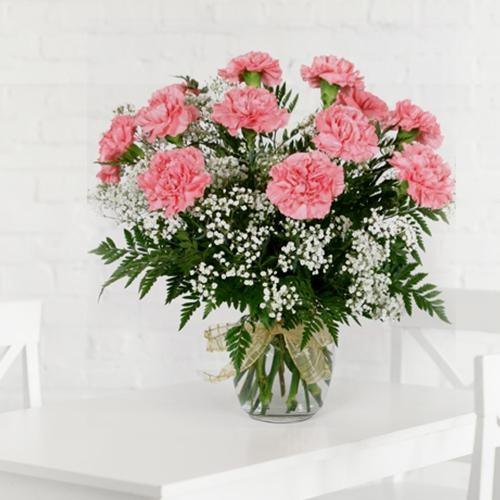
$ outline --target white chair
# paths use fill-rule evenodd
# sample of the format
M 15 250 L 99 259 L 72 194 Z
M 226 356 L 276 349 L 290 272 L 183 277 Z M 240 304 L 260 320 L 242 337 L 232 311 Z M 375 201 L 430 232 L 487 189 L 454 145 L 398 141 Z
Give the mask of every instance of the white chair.
M 500 422 L 499 418 L 500 412 L 500 354 L 477 357 L 475 368 L 475 407 L 477 418 L 475 440 L 471 476 L 469 486 L 468 500 L 491 500 L 493 496 L 496 448 L 500 446 Z
M 394 324 L 391 333 L 391 353 L 390 378 L 392 382 L 403 383 L 403 341 L 410 337 L 421 348 L 421 352 L 428 356 L 450 386 L 459 389 L 472 389 L 472 385 L 464 381 L 462 376 L 433 342 L 432 334 L 425 332 L 429 329 L 447 332 L 451 337 L 455 335 L 456 331 L 500 334 L 500 291 L 462 290 L 445 290 L 444 297 L 451 324 L 445 324 L 435 317 L 431 317 L 420 311 L 416 311 L 412 317 L 405 317 L 398 323 Z
M 432 500 L 474 500 L 493 500 L 493 492 L 495 469 L 495 458 L 496 448 L 500 446 L 500 354 L 478 357 L 475 361 L 475 409 L 477 416 L 474 449 L 468 492 L 452 488 L 407 482 L 403 480 L 396 483 L 388 482 L 381 482 L 341 491 L 320 497 L 323 500 L 419 500 L 423 499 Z
M 37 301 L 14 301 L 0 303 L 0 347 L 7 347 L 0 359 L 0 381 L 18 356 L 23 355 L 24 366 L 25 408 L 33 408 L 41 406 L 41 394 L 39 360 L 39 345 L 41 310 L 41 303 Z

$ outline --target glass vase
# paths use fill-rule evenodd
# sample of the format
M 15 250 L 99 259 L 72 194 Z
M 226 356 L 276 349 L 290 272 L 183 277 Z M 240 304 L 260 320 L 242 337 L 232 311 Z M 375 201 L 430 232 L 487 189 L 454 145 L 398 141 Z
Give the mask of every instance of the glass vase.
M 283 334 L 277 334 L 268 345 L 262 355 L 250 366 L 239 373 L 234 379 L 234 384 L 241 406 L 252 418 L 267 422 L 282 423 L 302 421 L 312 417 L 323 405 L 330 381 L 332 370 L 332 349 L 328 346 L 319 348 L 319 355 L 325 357 L 321 361 L 326 368 L 321 379 L 311 383 L 305 380 L 286 344 Z

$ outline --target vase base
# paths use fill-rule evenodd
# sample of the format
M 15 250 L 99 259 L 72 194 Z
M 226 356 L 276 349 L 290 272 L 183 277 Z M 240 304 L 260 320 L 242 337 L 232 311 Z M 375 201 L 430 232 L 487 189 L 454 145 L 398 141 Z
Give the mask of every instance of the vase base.
M 308 414 L 279 414 L 275 415 L 271 414 L 267 414 L 263 415 L 259 414 L 248 414 L 252 419 L 264 422 L 270 423 L 274 423 L 278 424 L 299 422 L 304 421 L 309 419 L 315 415 L 315 413 Z

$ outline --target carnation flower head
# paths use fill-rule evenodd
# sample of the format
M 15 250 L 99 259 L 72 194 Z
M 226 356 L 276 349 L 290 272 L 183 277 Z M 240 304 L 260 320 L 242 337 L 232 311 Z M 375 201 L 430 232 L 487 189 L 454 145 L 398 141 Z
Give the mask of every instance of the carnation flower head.
M 225 126 L 231 135 L 236 135 L 238 131 L 243 128 L 252 130 L 258 133 L 266 133 L 274 131 L 285 126 L 288 121 L 289 115 L 287 111 L 278 107 L 277 101 L 275 95 L 263 88 L 246 87 L 242 88 L 234 88 L 225 93 L 225 97 L 223 101 L 213 106 L 212 120 Z
M 184 95 L 191 93 L 191 94 L 198 95 L 199 93 L 199 89 L 190 87 L 185 83 L 178 83 L 176 84 L 172 84 L 157 90 L 153 93 L 148 102 L 149 106 L 160 104 L 169 100 L 172 91 L 178 90 L 180 92 Z
M 136 129 L 134 117 L 127 115 L 116 115 L 113 119 L 109 128 L 103 135 L 99 143 L 99 162 L 112 162 L 117 160 L 127 149 L 134 141 L 134 136 Z
M 294 153 L 281 162 L 273 166 L 269 172 L 272 178 L 267 187 L 266 194 L 270 201 L 275 204 L 283 215 L 296 219 L 316 219 L 324 218 L 330 210 L 332 201 L 344 191 L 344 176 L 343 169 L 331 161 L 326 154 L 316 151 L 306 153 Z
M 355 87 L 346 87 L 340 90 L 336 103 L 349 106 L 359 110 L 370 120 L 374 120 L 385 123 L 389 114 L 389 109 L 386 103 L 381 99 L 375 95 L 362 89 Z
M 398 127 L 405 131 L 411 131 L 417 129 L 416 140 L 422 144 L 437 148 L 441 145 L 443 138 L 441 134 L 441 130 L 435 116 L 429 112 L 423 110 L 418 106 L 412 103 L 408 98 L 397 103 L 395 109 L 390 116 L 390 125 Z
M 318 56 L 314 57 L 311 66 L 301 65 L 301 73 L 302 79 L 310 84 L 310 86 L 315 88 L 320 86 L 320 81 L 323 80 L 329 83 L 330 85 L 335 84 L 341 87 L 350 86 L 364 88 L 363 79 L 352 63 L 344 58 L 338 58 L 332 55 L 325 56 Z
M 434 209 L 438 209 L 443 207 L 452 201 L 454 182 L 451 176 L 451 169 L 444 161 L 431 147 L 418 143 L 406 144 L 401 152 L 396 152 L 388 162 L 394 167 L 397 176 L 402 180 L 408 182 L 408 193 L 413 200 L 420 206 Z
M 209 173 L 205 171 L 203 155 L 199 149 L 192 147 L 157 152 L 152 158 L 148 169 L 137 177 L 140 189 L 144 191 L 151 211 L 163 209 L 166 217 L 171 217 L 176 214 L 183 211 L 188 207 L 193 205 L 196 199 L 202 196 L 206 187 L 212 181 Z
M 272 58 L 268 53 L 255 51 L 251 51 L 247 53 L 231 59 L 226 67 L 218 70 L 218 75 L 230 82 L 237 83 L 243 81 L 243 76 L 245 71 L 259 73 L 263 84 L 270 86 L 278 85 L 281 81 L 282 72 L 278 60 Z
M 97 174 L 96 177 L 100 179 L 102 183 L 107 184 L 115 184 L 119 183 L 120 179 L 120 167 L 117 165 L 106 164 L 102 164 L 100 170 Z
M 168 136 L 174 137 L 184 132 L 190 124 L 199 117 L 199 112 L 195 106 L 185 104 L 185 92 L 180 84 L 175 84 L 166 87 L 155 92 L 149 100 L 148 106 L 141 108 L 136 115 L 136 124 L 140 126 L 148 141 L 152 144 L 158 137 L 162 138 Z
M 375 129 L 366 116 L 358 109 L 348 106 L 336 104 L 318 113 L 315 120 L 316 129 L 320 133 L 312 140 L 318 149 L 327 153 L 332 156 L 338 157 L 348 161 L 355 161 L 360 162 L 370 160 L 378 151 L 377 144 L 378 140 Z

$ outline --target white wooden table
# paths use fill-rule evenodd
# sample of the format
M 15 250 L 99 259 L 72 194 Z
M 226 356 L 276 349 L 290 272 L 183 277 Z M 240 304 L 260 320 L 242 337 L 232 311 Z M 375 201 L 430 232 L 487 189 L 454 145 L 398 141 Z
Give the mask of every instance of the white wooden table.
M 38 409 L 10 412 L 0 415 L 0 498 L 8 500 L 141 500 L 145 499 L 180 500 L 298 500 L 355 485 L 360 481 L 400 472 L 426 464 L 458 457 L 471 452 L 475 419 L 472 409 L 472 395 L 465 391 L 335 380 L 331 388 L 326 407 L 312 419 L 302 423 L 278 425 L 253 421 L 240 410 L 230 383 L 178 385 L 162 390 L 132 392 L 110 398 L 57 403 Z

